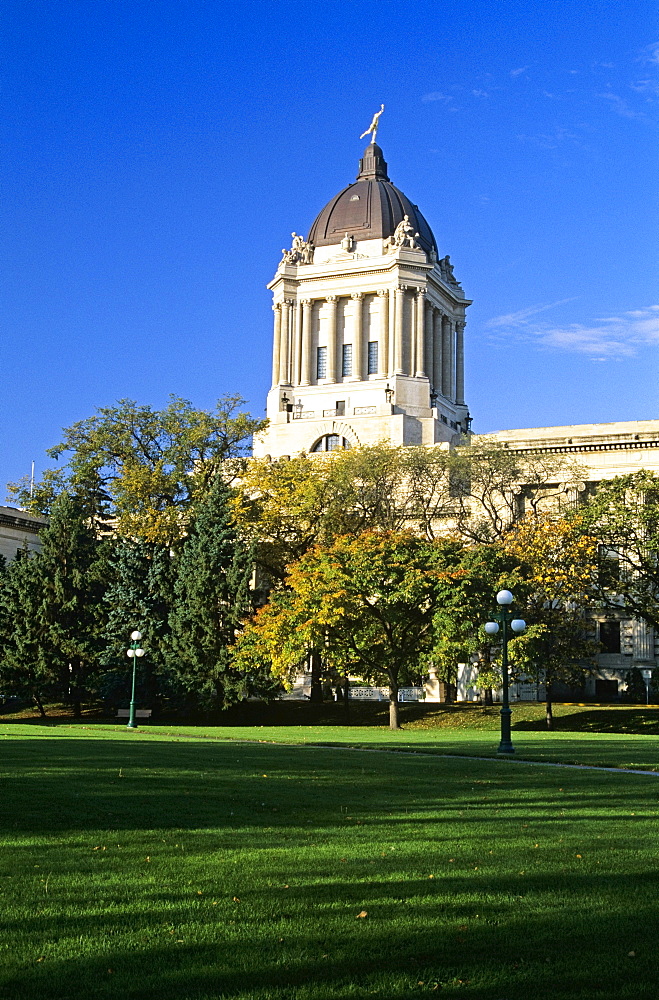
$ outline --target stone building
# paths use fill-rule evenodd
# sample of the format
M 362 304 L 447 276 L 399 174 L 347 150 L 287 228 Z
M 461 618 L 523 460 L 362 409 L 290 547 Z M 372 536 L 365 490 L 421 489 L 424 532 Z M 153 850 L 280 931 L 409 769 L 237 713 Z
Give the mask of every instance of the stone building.
M 465 314 L 470 302 L 456 278 L 448 255 L 440 258 L 435 236 L 420 210 L 390 181 L 382 150 L 373 140 L 363 153 L 356 180 L 324 205 L 305 238 L 295 232 L 269 287 L 273 294 L 274 326 L 272 385 L 267 401 L 268 428 L 254 441 L 254 455 L 274 459 L 388 441 L 392 444 L 452 447 L 471 428 L 464 383 Z M 644 468 L 659 473 L 659 420 L 507 430 L 488 435 L 510 449 L 575 457 L 584 468 L 583 490 L 598 482 Z M 653 632 L 642 623 L 602 613 L 593 624 L 603 646 L 598 673 L 587 682 L 586 695 L 610 697 L 617 693 L 631 667 L 657 667 L 659 652 Z M 467 698 L 468 684 L 461 685 Z
M 47 519 L 29 514 L 22 510 L 5 506 L 0 506 L 0 554 L 8 562 L 21 555 L 25 550 L 32 551 L 40 549 L 39 532 L 48 524 Z

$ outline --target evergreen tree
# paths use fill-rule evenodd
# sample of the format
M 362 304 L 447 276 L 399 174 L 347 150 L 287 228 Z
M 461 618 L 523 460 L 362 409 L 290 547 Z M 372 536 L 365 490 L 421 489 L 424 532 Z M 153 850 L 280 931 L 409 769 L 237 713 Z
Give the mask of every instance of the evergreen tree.
M 0 684 L 4 698 L 10 695 L 28 699 L 35 702 L 42 716 L 46 715 L 44 703 L 48 697 L 59 693 L 59 673 L 44 640 L 44 630 L 39 618 L 42 593 L 35 555 L 31 559 L 26 548 L 3 572 L 0 590 Z
M 251 609 L 250 581 L 253 568 L 252 552 L 237 536 L 233 525 L 229 505 L 230 491 L 219 474 L 214 480 L 204 503 L 200 506 L 180 556 L 174 594 L 174 607 L 170 615 L 172 659 L 171 669 L 181 687 L 194 695 L 199 704 L 220 708 L 226 707 L 245 696 L 248 690 L 248 676 L 231 667 L 230 650 L 242 620 Z
M 131 632 L 136 629 L 142 632 L 146 655 L 137 662 L 137 689 L 139 699 L 150 706 L 160 697 L 168 693 L 167 672 L 169 628 L 169 616 L 173 603 L 173 591 L 175 579 L 175 562 L 169 547 L 140 540 L 115 540 L 110 560 L 113 579 L 103 598 L 107 608 L 107 620 L 104 631 L 105 646 L 100 663 L 106 668 L 98 679 L 98 689 L 105 699 L 116 704 L 129 698 L 132 666 L 126 655 Z
M 86 683 L 102 648 L 102 631 L 105 608 L 102 600 L 108 576 L 107 543 L 98 540 L 84 503 L 67 493 L 61 493 L 53 504 L 49 525 L 41 535 L 42 551 L 30 560 L 37 577 L 36 584 L 40 593 L 36 618 L 39 628 L 39 656 L 59 675 L 58 694 L 73 703 L 75 716 L 81 715 L 81 701 L 86 689 Z

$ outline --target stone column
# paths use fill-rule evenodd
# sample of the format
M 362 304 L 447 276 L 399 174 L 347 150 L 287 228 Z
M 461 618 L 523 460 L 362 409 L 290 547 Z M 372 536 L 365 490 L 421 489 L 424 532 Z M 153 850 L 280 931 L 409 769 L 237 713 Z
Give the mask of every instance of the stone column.
M 272 380 L 273 387 L 277 385 L 279 381 L 282 320 L 282 303 L 275 303 L 272 307 L 274 314 L 274 328 L 273 351 Z
M 456 377 L 455 381 L 456 391 L 456 403 L 464 405 L 464 334 L 465 322 L 459 320 L 456 324 Z
M 448 315 L 442 315 L 442 394 L 449 399 L 452 398 L 452 366 L 453 324 Z
M 302 299 L 302 306 L 301 337 L 301 380 L 300 384 L 304 386 L 310 385 L 312 368 L 311 361 L 311 323 L 312 299 Z
M 290 384 L 289 364 L 290 362 L 290 346 L 292 330 L 293 308 L 293 300 L 287 299 L 284 302 L 284 308 L 281 335 L 279 378 L 279 384 Z
M 442 325 L 443 315 L 440 310 L 435 308 L 433 311 L 433 386 L 436 393 L 442 393 Z
M 395 374 L 404 374 L 403 364 L 404 306 L 404 299 L 406 286 L 398 285 L 395 290 L 395 319 L 394 342 L 394 368 Z
M 352 379 L 356 381 L 362 381 L 364 378 L 364 367 L 363 363 L 364 353 L 363 330 L 363 304 L 364 294 L 360 292 L 351 294 L 351 298 L 354 300 L 353 337 L 353 362 Z
M 293 385 L 300 385 L 301 359 L 301 302 L 298 300 L 295 305 L 294 313 L 292 337 L 292 370 L 291 381 Z
M 327 368 L 327 382 L 336 383 L 337 379 L 337 307 L 338 301 L 337 296 L 331 295 L 326 298 L 329 308 L 328 337 Z
M 433 308 L 431 304 L 426 302 L 424 318 L 424 349 L 425 371 L 432 385 L 434 382 L 434 361 L 433 338 Z
M 424 340 L 425 328 L 425 290 L 419 289 L 416 296 L 416 362 L 415 377 L 425 377 L 426 373 L 425 344 Z
M 379 349 L 378 353 L 379 361 L 379 374 L 385 376 L 389 370 L 389 294 L 387 289 L 379 289 L 377 293 L 380 305 L 379 344 Z
M 654 664 L 655 659 L 654 650 L 654 629 L 641 620 L 633 620 L 633 657 L 634 661 Z

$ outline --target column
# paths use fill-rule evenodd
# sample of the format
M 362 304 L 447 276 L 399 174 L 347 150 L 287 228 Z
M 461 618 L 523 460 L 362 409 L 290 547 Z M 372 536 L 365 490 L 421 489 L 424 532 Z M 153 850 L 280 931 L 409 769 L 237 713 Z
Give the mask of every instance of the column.
M 456 377 L 455 381 L 456 391 L 456 403 L 460 404 L 464 404 L 464 333 L 465 323 L 459 320 L 456 324 Z
M 353 293 L 350 297 L 354 300 L 353 335 L 353 360 L 352 379 L 356 381 L 362 381 L 364 377 L 363 354 L 364 356 L 363 331 L 363 293 Z
M 284 302 L 284 308 L 281 335 L 279 378 L 279 384 L 290 384 L 289 370 L 291 330 L 293 314 L 293 300 L 287 299 Z
M 435 393 L 442 393 L 442 364 L 443 360 L 442 349 L 442 325 L 443 315 L 439 309 L 435 308 L 433 311 L 433 385 Z
M 311 361 L 311 323 L 312 299 L 303 299 L 301 303 L 302 305 L 301 330 L 301 379 L 300 384 L 305 386 L 310 385 L 312 368 Z
M 448 398 L 452 398 L 452 366 L 451 359 L 453 335 L 453 325 L 449 316 L 443 314 L 442 319 L 442 378 L 441 382 L 443 395 Z
M 643 621 L 634 619 L 633 624 L 633 657 L 634 661 L 644 662 L 654 664 L 655 659 L 654 650 L 654 629 Z
M 295 305 L 292 336 L 292 368 L 291 381 L 293 385 L 300 385 L 301 359 L 301 303 L 299 299 Z
M 432 386 L 434 387 L 434 361 L 433 338 L 433 308 L 431 304 L 426 301 L 424 313 L 424 350 L 425 372 L 430 380 Z
M 379 289 L 377 293 L 379 298 L 380 310 L 379 337 L 379 374 L 383 376 L 387 376 L 389 369 L 389 295 L 387 289 Z
M 397 286 L 395 290 L 395 318 L 394 341 L 394 366 L 395 374 L 404 374 L 403 363 L 403 331 L 405 286 Z
M 273 387 L 277 385 L 279 381 L 280 363 L 281 336 L 282 320 L 282 303 L 275 303 L 272 307 L 274 314 L 274 328 L 273 351 L 272 380 Z
M 327 367 L 327 382 L 336 383 L 337 377 L 337 296 L 333 295 L 326 298 L 329 309 Z
M 416 377 L 425 377 L 426 371 L 424 333 L 425 335 L 425 290 L 418 289 L 416 297 L 416 366 L 415 373 Z

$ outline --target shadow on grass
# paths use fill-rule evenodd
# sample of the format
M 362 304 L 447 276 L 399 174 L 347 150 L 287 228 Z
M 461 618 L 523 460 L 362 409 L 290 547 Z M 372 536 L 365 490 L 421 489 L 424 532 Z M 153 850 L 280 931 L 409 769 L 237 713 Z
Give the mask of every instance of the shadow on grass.
M 215 742 L 142 743 L 88 738 L 81 740 L 15 738 L 3 741 L 3 797 L 5 844 L 0 861 L 5 900 L 1 929 L 7 947 L 2 995 L 10 1000 L 73 1000 L 156 997 L 160 1000 L 326 1000 L 374 995 L 395 1000 L 435 991 L 487 1000 L 621 1000 L 655 997 L 658 877 L 651 834 L 656 815 L 654 785 L 613 775 L 485 765 L 470 761 L 333 753 L 312 748 Z

